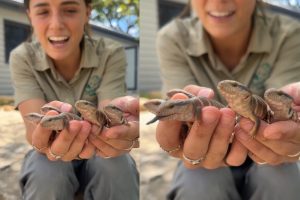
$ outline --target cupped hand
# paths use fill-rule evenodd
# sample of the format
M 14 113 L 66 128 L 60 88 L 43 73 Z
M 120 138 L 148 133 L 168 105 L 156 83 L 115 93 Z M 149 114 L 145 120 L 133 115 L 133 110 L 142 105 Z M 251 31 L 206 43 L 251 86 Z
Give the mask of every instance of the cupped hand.
M 156 139 L 161 147 L 172 156 L 181 158 L 187 168 L 196 168 L 203 167 L 209 169 L 214 169 L 225 165 L 227 153 L 235 124 L 235 114 L 231 109 L 227 108 L 218 109 L 211 106 L 207 106 L 202 109 L 200 119 L 191 123 L 191 127 L 188 133 L 182 133 L 182 127 L 183 123 L 178 121 L 159 121 L 156 132 Z M 193 85 L 189 85 L 183 89 L 197 96 L 204 96 L 209 98 L 213 98 L 213 92 L 211 89 Z M 171 99 L 186 99 L 187 97 L 182 94 L 175 94 Z M 186 135 L 183 138 L 182 135 Z M 239 156 L 243 158 L 245 156 Z M 231 158 L 231 160 L 235 160 Z
M 81 159 L 88 152 L 92 151 L 91 148 L 94 148 L 93 145 L 87 143 L 87 138 L 89 134 L 91 129 L 91 125 L 85 121 L 81 121 L 73 120 L 69 122 L 69 126 L 58 133 L 43 127 L 39 124 L 37 126 L 32 135 L 32 145 L 39 151 L 46 154 L 49 160 L 57 160 L 70 161 L 76 159 Z M 45 104 L 56 108 L 62 112 L 69 112 L 72 110 L 72 106 L 66 103 L 58 101 L 53 101 L 47 104 Z M 44 114 L 48 116 L 58 115 L 59 113 L 53 110 L 51 110 Z M 89 153 L 92 155 L 94 153 Z
M 89 137 L 89 141 L 96 147 L 97 155 L 106 158 L 114 157 L 130 152 L 134 148 L 138 148 L 139 146 L 139 102 L 137 98 L 130 96 L 123 96 L 125 97 L 120 97 L 113 100 L 109 103 L 118 107 L 125 113 L 124 115 L 129 124 L 125 125 L 120 125 L 109 128 L 104 127 L 100 134 L 97 125 L 93 125 L 91 133 Z
M 249 134 L 249 132 L 253 126 L 253 122 L 247 119 L 243 118 L 240 122 L 239 128 L 237 128 L 236 133 L 236 138 L 250 151 L 249 155 L 256 163 L 261 164 L 267 164 L 276 165 L 287 162 L 294 162 L 298 160 L 300 155 L 300 125 L 293 121 L 282 121 L 269 124 L 262 121 L 255 138 L 252 138 Z
M 249 149 L 251 158 L 258 163 L 262 164 L 267 163 L 273 165 L 280 164 L 286 162 L 294 162 L 299 160 L 300 152 L 300 123 L 289 120 L 276 122 L 271 124 L 267 124 L 262 121 L 255 140 L 248 135 L 248 131 L 252 128 L 253 124 L 252 122 L 246 119 L 242 119 L 240 126 L 237 132 L 237 138 L 245 147 Z M 300 82 L 297 82 L 286 85 L 280 89 L 293 97 L 294 101 L 293 109 L 294 109 L 298 112 L 298 116 L 300 116 Z

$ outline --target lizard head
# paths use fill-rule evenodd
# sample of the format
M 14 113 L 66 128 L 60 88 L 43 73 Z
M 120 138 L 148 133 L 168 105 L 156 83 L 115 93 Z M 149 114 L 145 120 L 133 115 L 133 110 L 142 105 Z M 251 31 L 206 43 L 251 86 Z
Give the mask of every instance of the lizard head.
M 192 121 L 194 118 L 194 113 L 193 111 L 194 107 L 192 101 L 189 99 L 171 99 L 169 100 L 164 102 L 160 104 L 156 112 L 156 116 L 154 119 L 147 123 L 148 124 L 152 123 L 158 120 L 166 121 L 167 120 L 187 121 Z
M 81 111 L 89 110 L 92 109 L 96 109 L 96 105 L 95 105 L 92 103 L 88 101 L 84 100 L 78 100 L 75 104 L 76 109 L 81 113 Z
M 246 86 L 236 81 L 230 80 L 226 80 L 219 82 L 218 85 L 217 84 L 218 89 L 222 95 L 227 101 L 230 99 L 235 98 L 239 98 L 245 101 L 247 101 L 251 99 L 252 93 Z
M 157 114 L 157 112 L 161 104 L 165 103 L 165 100 L 159 99 L 152 99 L 147 101 L 142 105 L 146 108 L 144 109 L 146 109 L 150 112 L 154 114 Z
M 293 97 L 292 97 L 286 93 L 280 90 L 274 89 L 275 88 L 271 88 L 267 90 L 264 95 L 266 101 L 270 101 L 272 100 L 274 102 L 282 103 L 290 105 L 293 103 Z

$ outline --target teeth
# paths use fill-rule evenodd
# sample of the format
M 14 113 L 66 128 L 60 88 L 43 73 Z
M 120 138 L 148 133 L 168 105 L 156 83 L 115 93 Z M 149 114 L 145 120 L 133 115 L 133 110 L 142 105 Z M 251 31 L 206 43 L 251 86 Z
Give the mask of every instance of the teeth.
M 57 42 L 66 40 L 69 38 L 67 37 L 49 37 L 49 40 Z
M 229 16 L 232 12 L 233 11 L 224 12 L 212 11 L 208 13 L 211 15 L 217 17 L 224 17 Z

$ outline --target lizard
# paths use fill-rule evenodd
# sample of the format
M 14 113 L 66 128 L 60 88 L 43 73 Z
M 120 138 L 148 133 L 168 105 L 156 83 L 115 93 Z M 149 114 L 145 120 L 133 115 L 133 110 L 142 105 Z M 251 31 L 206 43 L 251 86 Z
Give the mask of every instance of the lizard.
M 217 87 L 222 96 L 224 97 L 227 102 L 229 107 L 239 115 L 247 118 L 254 122 L 254 126 L 250 131 L 250 136 L 255 137 L 257 130 L 260 125 L 260 120 L 264 120 L 269 122 L 273 114 L 267 103 L 259 96 L 254 94 L 244 85 L 236 81 L 232 80 L 223 80 L 218 83 Z
M 84 100 L 80 100 L 75 103 L 75 105 L 76 109 L 80 112 L 82 117 L 86 120 L 90 122 L 99 126 L 101 131 L 104 125 L 105 126 L 109 128 L 110 127 L 120 125 L 128 125 L 128 121 L 126 119 L 123 115 L 123 111 L 121 109 L 114 105 L 110 104 L 106 106 L 101 109 L 97 109 L 97 107 L 92 103 L 88 101 Z
M 44 114 L 34 113 L 27 113 L 29 114 L 25 115 L 25 119 L 31 122 L 36 124 L 40 123 L 42 127 L 50 129 L 55 131 L 59 131 L 69 126 L 69 121 L 72 120 L 82 120 L 82 118 L 75 114 L 70 112 L 62 112 L 58 109 L 55 107 L 47 105 L 41 107 L 41 113 L 46 113 L 51 110 L 54 110 L 59 113 L 58 115 L 48 116 L 42 115 Z
M 269 123 L 281 120 L 293 120 L 297 122 L 299 121 L 297 112 L 292 109 L 293 98 L 281 91 L 273 89 L 269 89 L 265 92 L 264 99 L 254 94 L 244 85 L 236 81 L 230 80 L 225 80 L 218 83 L 218 89 L 227 102 L 229 107 L 239 115 L 248 118 L 255 123 L 255 124 L 249 134 L 254 138 L 260 124 L 260 120 L 264 120 Z M 169 97 L 179 92 L 186 94 L 190 99 L 178 100 L 170 100 L 154 99 L 147 101 L 144 105 L 148 110 L 157 116 L 147 123 L 148 124 L 152 123 L 158 120 L 169 120 L 190 121 L 194 121 L 195 117 L 199 117 L 201 111 L 194 107 L 195 100 L 193 95 L 179 89 L 168 91 L 167 96 Z M 201 107 L 209 105 L 209 102 L 216 102 L 208 99 L 204 98 L 200 98 L 200 102 L 204 103 Z
M 298 116 L 297 112 L 293 109 L 293 98 L 289 95 L 280 90 L 273 88 L 269 88 L 264 94 L 264 98 L 265 100 L 268 104 L 270 108 L 274 113 L 272 117 L 271 122 L 281 121 L 286 120 L 292 120 L 296 122 L 299 122 Z
M 218 89 L 222 95 L 226 100 L 228 104 L 235 112 L 241 116 L 248 118 L 255 123 L 254 127 L 250 131 L 250 136 L 255 137 L 257 131 L 260 124 L 260 120 L 264 120 L 268 123 L 272 123 L 277 121 L 288 120 L 292 120 L 298 123 L 298 116 L 296 111 L 292 107 L 293 102 L 293 98 L 289 95 L 279 90 L 272 88 L 266 90 L 264 94 L 264 99 L 254 94 L 244 85 L 236 81 L 230 80 L 225 80 L 218 83 Z
M 50 116 L 46 116 L 42 114 L 36 113 L 30 113 L 25 115 L 25 119 L 36 124 L 39 123 L 44 127 L 57 131 L 61 130 L 65 128 L 68 128 L 70 120 L 82 120 L 82 118 L 88 121 L 93 124 L 95 124 L 101 128 L 102 131 L 103 126 L 111 127 L 114 126 L 124 124 L 128 125 L 127 119 L 123 117 L 123 111 L 116 106 L 112 105 L 105 106 L 103 110 L 99 110 L 91 103 L 84 100 L 80 100 L 75 103 L 76 110 L 77 109 L 81 115 L 81 117 L 71 112 L 60 112 L 60 110 L 54 107 L 46 105 L 41 108 L 41 113 L 46 113 L 50 110 L 54 110 L 58 112 L 58 115 Z
M 168 99 L 177 93 L 182 93 L 186 95 L 190 99 L 169 99 L 165 100 L 159 99 L 153 99 L 148 101 L 144 103 L 145 108 L 156 115 L 152 120 L 147 123 L 148 124 L 154 123 L 155 121 L 160 120 L 164 121 L 165 120 L 174 120 L 187 122 L 191 122 L 197 119 L 200 120 L 201 115 L 201 111 L 204 106 L 214 106 L 218 108 L 225 107 L 222 104 L 214 100 L 203 97 L 197 97 L 192 94 L 180 89 L 175 89 L 167 92 Z

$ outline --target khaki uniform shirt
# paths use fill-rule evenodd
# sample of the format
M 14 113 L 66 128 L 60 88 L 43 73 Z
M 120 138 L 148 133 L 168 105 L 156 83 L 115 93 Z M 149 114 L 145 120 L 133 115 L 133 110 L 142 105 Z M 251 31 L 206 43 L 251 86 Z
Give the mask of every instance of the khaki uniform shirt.
M 289 83 L 300 81 L 300 26 L 298 22 L 287 17 L 266 13 L 266 19 L 259 14 L 255 15 L 253 29 L 247 51 L 236 67 L 231 72 L 226 68 L 215 54 L 207 34 L 204 30 L 198 18 L 178 19 L 174 20 L 159 31 L 157 41 L 158 55 L 160 63 L 162 80 L 163 80 L 163 92 L 173 88 L 182 88 L 189 84 L 194 84 L 209 87 L 215 91 L 217 100 L 220 100 L 220 94 L 217 93 L 216 85 L 219 81 L 227 79 L 236 80 L 248 86 L 255 94 L 262 95 L 267 88 L 273 87 L 279 88 Z
M 114 42 L 103 38 L 91 41 L 86 38 L 84 40 L 80 66 L 72 79 L 68 82 L 57 72 L 50 58 L 46 55 L 41 46 L 38 42 L 25 42 L 12 51 L 10 58 L 10 66 L 15 93 L 15 105 L 17 106 L 23 101 L 31 99 L 44 99 L 48 102 L 55 100 L 66 102 L 73 105 L 78 99 L 84 99 L 93 102 L 96 106 L 100 100 L 111 99 L 124 95 L 126 90 L 125 81 L 125 69 L 127 64 L 124 50 L 121 46 Z

